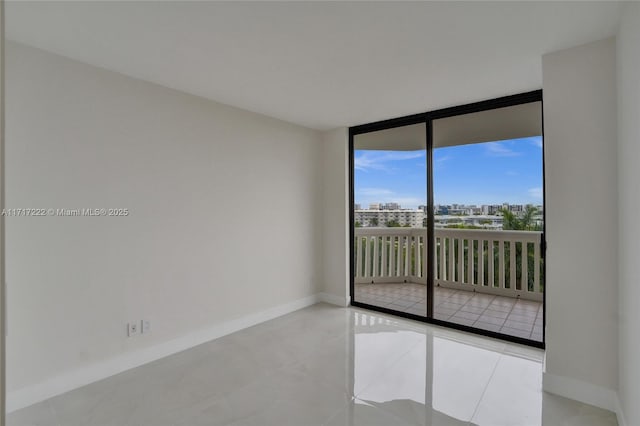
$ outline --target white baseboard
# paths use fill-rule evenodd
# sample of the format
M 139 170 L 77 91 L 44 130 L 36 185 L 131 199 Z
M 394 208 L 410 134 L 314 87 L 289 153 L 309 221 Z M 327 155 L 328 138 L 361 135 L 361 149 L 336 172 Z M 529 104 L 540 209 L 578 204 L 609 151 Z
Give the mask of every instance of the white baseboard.
M 196 346 L 226 335 L 278 317 L 326 300 L 318 295 L 310 296 L 239 318 L 227 321 L 196 331 L 166 342 L 117 356 L 113 358 L 63 373 L 36 384 L 6 393 L 6 411 L 9 413 L 94 382 Z
M 614 411 L 616 414 L 618 425 L 619 426 L 626 426 L 628 425 L 619 396 L 620 395 L 616 393 L 616 397 L 615 404 L 616 408 Z
M 543 390 L 547 392 L 571 399 L 617 413 L 620 406 L 617 393 L 613 390 L 570 378 L 551 374 L 545 372 L 543 375 Z
M 342 297 L 328 293 L 322 292 L 318 294 L 318 299 L 323 302 L 335 305 L 342 307 L 348 307 L 350 304 L 350 297 L 348 296 Z

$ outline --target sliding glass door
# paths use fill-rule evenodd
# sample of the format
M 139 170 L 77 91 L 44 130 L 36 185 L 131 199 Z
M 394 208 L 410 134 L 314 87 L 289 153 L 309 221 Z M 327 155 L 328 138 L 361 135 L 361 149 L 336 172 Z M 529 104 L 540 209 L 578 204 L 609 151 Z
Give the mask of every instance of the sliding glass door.
M 427 276 L 425 267 L 427 256 L 427 163 L 426 124 L 423 122 L 359 134 L 353 137 L 353 185 L 354 203 L 353 208 L 354 230 L 354 284 L 353 301 L 385 309 L 424 317 L 427 313 Z
M 544 276 L 541 246 L 543 225 L 542 136 L 541 102 L 532 102 L 518 105 L 447 117 L 433 120 L 434 259 L 434 319 L 521 338 L 542 342 Z
M 539 91 L 350 128 L 351 170 L 351 298 L 354 305 L 537 346 L 544 346 L 544 234 L 542 106 L 542 93 Z

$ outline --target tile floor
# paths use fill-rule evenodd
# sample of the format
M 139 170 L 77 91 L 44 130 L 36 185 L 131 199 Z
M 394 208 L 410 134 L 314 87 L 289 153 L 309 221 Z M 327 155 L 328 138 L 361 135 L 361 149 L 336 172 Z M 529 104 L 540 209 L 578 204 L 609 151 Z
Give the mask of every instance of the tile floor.
M 538 341 L 542 342 L 543 312 L 542 303 L 538 302 L 471 292 L 440 287 L 434 287 L 434 317 L 438 319 Z M 426 315 L 426 286 L 422 284 L 408 283 L 394 283 L 390 284 L 355 284 L 355 300 L 365 303 L 419 315 Z
M 541 380 L 543 351 L 359 309 L 318 304 L 95 383 L 10 414 L 7 419 L 10 426 L 121 426 L 278 425 L 376 426 L 441 425 L 535 426 L 542 425 L 608 426 L 617 424 L 614 413 L 541 392 Z

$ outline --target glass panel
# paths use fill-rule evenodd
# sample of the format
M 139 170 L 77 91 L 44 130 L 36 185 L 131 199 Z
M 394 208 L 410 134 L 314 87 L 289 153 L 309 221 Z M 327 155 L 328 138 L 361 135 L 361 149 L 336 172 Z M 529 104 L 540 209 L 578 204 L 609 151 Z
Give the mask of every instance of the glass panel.
M 354 255 L 354 301 L 421 316 L 427 316 L 427 271 L 426 267 L 427 231 L 427 186 L 426 125 L 421 123 L 358 135 L 354 137 L 354 220 L 355 224 Z
M 544 289 L 543 260 L 540 255 L 540 244 L 543 225 L 543 200 L 541 103 L 536 102 L 527 104 L 433 120 L 434 235 L 435 239 L 434 318 L 542 342 L 543 294 Z

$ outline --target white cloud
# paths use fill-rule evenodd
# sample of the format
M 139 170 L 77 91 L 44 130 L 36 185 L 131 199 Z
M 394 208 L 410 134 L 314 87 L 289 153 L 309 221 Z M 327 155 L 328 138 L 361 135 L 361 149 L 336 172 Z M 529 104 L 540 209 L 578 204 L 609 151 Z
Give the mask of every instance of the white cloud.
M 453 157 L 449 155 L 446 155 L 442 156 L 437 156 L 434 158 L 434 162 L 433 166 L 434 170 L 436 170 L 440 171 L 446 168 L 446 163 L 450 161 L 449 160 L 453 159 Z
M 543 188 L 541 187 L 533 187 L 535 188 L 530 188 L 528 191 L 529 196 L 533 198 L 540 199 L 544 198 L 543 197 Z
M 489 142 L 484 144 L 486 149 L 486 153 L 491 156 L 498 157 L 510 157 L 519 156 L 523 154 L 516 151 L 509 147 L 506 142 Z
M 542 148 L 542 137 L 535 137 L 530 139 L 532 144 L 537 147 L 540 148 Z
M 388 189 L 382 188 L 358 188 L 357 191 L 358 195 L 369 196 L 371 197 L 382 196 L 386 197 L 395 195 L 394 194 L 394 192 Z
M 388 162 L 410 160 L 425 157 L 426 153 L 422 150 L 418 151 L 381 151 L 367 150 L 354 158 L 354 166 L 356 170 L 366 171 L 370 170 L 391 171 Z
M 528 137 L 520 138 L 512 140 L 512 142 L 515 142 L 519 144 L 530 144 L 538 148 L 542 148 L 542 136 L 531 136 L 533 137 Z

